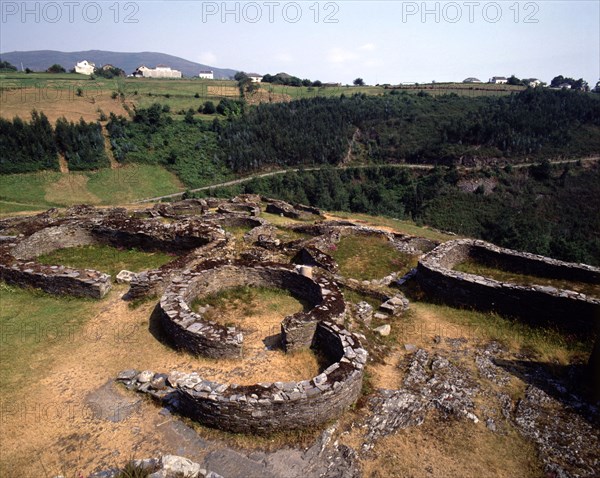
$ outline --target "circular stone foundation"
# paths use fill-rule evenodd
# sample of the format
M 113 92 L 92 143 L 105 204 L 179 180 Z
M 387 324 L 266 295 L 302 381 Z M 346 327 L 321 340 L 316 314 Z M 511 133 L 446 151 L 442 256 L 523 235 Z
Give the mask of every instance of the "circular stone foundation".
M 212 247 L 227 240 L 219 226 L 191 218 L 184 219 L 165 224 L 158 218 L 145 218 L 130 217 L 121 209 L 104 210 L 82 207 L 71 210 L 65 217 L 47 214 L 42 218 L 30 219 L 29 223 L 19 224 L 28 231 L 20 236 L 12 237 L 0 244 L 0 279 L 19 286 L 32 286 L 54 294 L 64 294 L 96 298 L 103 298 L 112 287 L 111 277 L 101 272 L 89 269 L 77 269 L 58 265 L 44 265 L 37 262 L 35 257 L 63 248 L 102 244 L 115 247 L 136 248 L 146 251 L 166 251 L 180 256 L 152 273 L 153 281 L 146 280 L 147 274 L 140 274 L 141 280 L 132 280 L 133 298 L 155 293 L 170 276 L 173 269 L 179 270 L 188 263 L 187 256 Z
M 311 306 L 310 310 L 282 318 L 281 333 L 286 351 L 309 347 L 325 356 L 329 365 L 318 375 L 306 380 L 287 382 L 268 382 L 249 385 L 223 384 L 204 379 L 196 373 L 173 372 L 169 374 L 129 371 L 120 374 L 119 379 L 131 388 L 147 393 L 168 404 L 178 412 L 208 426 L 234 432 L 259 433 L 296 429 L 322 424 L 338 416 L 357 400 L 361 392 L 364 367 L 368 353 L 362 348 L 359 338 L 338 325 L 345 315 L 345 303 L 342 295 L 335 284 L 322 277 L 308 277 L 297 272 L 294 267 L 284 264 L 249 263 L 238 261 L 210 261 L 185 272 L 168 287 L 160 300 L 161 322 L 165 333 L 175 346 L 191 353 L 216 358 L 239 357 L 243 347 L 243 334 L 234 327 L 228 327 L 206 320 L 203 316 L 192 311 L 190 305 L 196 297 L 210 294 L 240 285 L 264 286 L 285 289 Z
M 339 321 L 345 316 L 345 301 L 336 285 L 324 278 L 313 279 L 300 274 L 293 267 L 285 264 L 269 264 L 234 261 L 209 261 L 201 264 L 177 277 L 166 290 L 160 301 L 161 323 L 165 332 L 175 347 L 187 351 L 192 354 L 216 358 L 230 358 L 240 357 L 243 352 L 243 334 L 238 328 L 225 326 L 209 320 L 191 309 L 191 303 L 195 298 L 212 294 L 222 290 L 242 285 L 262 286 L 287 290 L 295 297 L 309 304 L 310 309 L 306 312 L 300 312 L 286 317 L 282 323 L 282 340 L 286 351 L 310 347 L 314 336 L 317 322 L 322 320 Z

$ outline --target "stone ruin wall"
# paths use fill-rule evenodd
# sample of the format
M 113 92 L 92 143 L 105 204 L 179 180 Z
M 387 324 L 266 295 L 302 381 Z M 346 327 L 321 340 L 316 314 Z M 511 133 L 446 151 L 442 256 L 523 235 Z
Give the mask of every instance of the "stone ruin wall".
M 583 336 L 589 335 L 590 329 L 597 328 L 600 320 L 600 299 L 590 297 L 570 290 L 560 290 L 550 286 L 532 285 L 526 286 L 497 281 L 486 277 L 454 271 L 452 267 L 469 258 L 487 261 L 491 260 L 504 264 L 513 271 L 593 283 L 600 280 L 600 269 L 586 265 L 569 263 L 541 256 L 501 248 L 483 241 L 462 239 L 445 243 L 423 257 L 418 264 L 417 280 L 426 292 L 449 304 L 483 310 L 493 310 L 505 315 L 518 317 L 534 325 L 551 326 Z
M 38 288 L 52 294 L 94 298 L 98 299 L 104 297 L 112 287 L 110 276 L 101 272 L 89 269 L 80 270 L 59 265 L 46 265 L 37 263 L 34 257 L 51 252 L 62 247 L 72 247 L 84 245 L 96 244 L 97 242 L 87 230 L 73 226 L 55 226 L 46 228 L 34 233 L 22 241 L 15 240 L 4 242 L 0 248 L 0 279 L 12 285 L 23 286 Z
M 225 235 L 220 227 L 193 220 L 182 220 L 176 223 L 164 223 L 157 219 L 141 219 L 124 215 L 120 209 L 106 211 L 84 208 L 62 217 L 52 217 L 44 213 L 28 225 L 30 234 L 8 238 L 0 244 L 0 278 L 13 285 L 35 287 L 54 294 L 65 294 L 83 297 L 102 298 L 112 288 L 110 275 L 89 269 L 81 270 L 58 265 L 47 266 L 36 262 L 35 257 L 63 248 L 100 244 L 107 244 L 118 247 L 135 247 L 150 251 L 158 250 L 181 254 L 190 250 L 195 251 L 179 257 L 157 270 L 144 274 L 132 284 L 131 299 L 159 293 L 174 273 L 204 252 L 225 245 Z
M 345 302 L 335 284 L 324 278 L 309 278 L 300 274 L 291 266 L 280 264 L 245 263 L 238 261 L 209 261 L 175 279 L 160 300 L 161 322 L 164 331 L 176 347 L 194 354 L 216 358 L 239 357 L 243 344 L 243 335 L 233 327 L 227 327 L 204 320 L 202 316 L 190 310 L 189 304 L 197 297 L 242 284 L 248 284 L 286 289 L 299 298 L 306 300 L 312 307 L 308 312 L 298 313 L 285 318 L 282 323 L 282 339 L 287 351 L 291 351 L 310 347 L 324 354 L 330 365 L 315 378 L 294 382 L 261 383 L 247 386 L 217 383 L 203 379 L 196 374 L 158 374 L 151 372 L 125 371 L 118 377 L 130 388 L 149 394 L 173 407 L 176 411 L 205 425 L 238 433 L 267 433 L 279 430 L 288 430 L 321 424 L 339 415 L 358 399 L 362 386 L 363 370 L 368 356 L 358 337 L 338 325 L 345 315 Z
M 60 248 L 100 243 L 153 250 L 160 249 L 183 254 L 162 268 L 138 274 L 131 283 L 131 298 L 161 293 L 170 282 L 172 291 L 182 293 L 160 303 L 165 330 L 180 348 L 214 357 L 240 356 L 244 336 L 234 329 L 213 327 L 210 336 L 201 321 L 194 320 L 185 327 L 173 320 L 173 304 L 190 319 L 189 302 L 198 295 L 213 293 L 222 288 L 247 283 L 288 289 L 316 306 L 310 311 L 286 317 L 282 323 L 282 337 L 288 350 L 313 346 L 329 357 L 331 364 L 324 372 L 310 380 L 242 386 L 212 383 L 193 374 L 152 374 L 152 380 L 139 380 L 140 374 L 127 373 L 120 379 L 133 388 L 175 405 L 178 411 L 208 425 L 236 432 L 264 433 L 321 423 L 340 413 L 357 400 L 360 393 L 366 354 L 357 337 L 337 325 L 345 311 L 344 303 L 335 299 L 340 293 L 334 283 L 323 277 L 315 281 L 297 274 L 291 266 L 268 264 L 227 264 L 219 270 L 216 260 L 208 274 L 205 261 L 215 250 L 226 246 L 227 238 L 218 220 L 223 219 L 228 225 L 254 228 L 247 240 L 256 241 L 258 232 L 269 233 L 267 224 L 258 217 L 253 204 L 228 204 L 221 208 L 222 214 L 207 213 L 208 202 L 190 201 L 183 205 L 152 209 L 152 213 L 138 212 L 139 219 L 118 208 L 102 211 L 82 207 L 69 210 L 60 218 L 52 211 L 40 214 L 24 226 L 28 232 L 24 237 L 3 236 L 0 245 L 0 279 L 13 284 L 37 287 L 52 293 L 101 298 L 111 289 L 110 276 L 91 270 L 76 270 L 60 266 L 45 266 L 35 262 L 35 256 Z M 599 282 L 600 269 L 500 248 L 482 241 L 458 240 L 440 245 L 419 261 L 417 278 L 424 290 L 451 304 L 488 310 L 523 318 L 535 325 L 551 325 L 582 335 L 589 334 L 591 323 L 597 326 L 600 315 L 600 300 L 577 293 L 540 285 L 520 286 L 451 270 L 455 265 L 470 257 L 484 263 L 498 263 L 508 270 L 520 273 L 585 282 Z M 324 246 L 337 242 L 344 235 L 383 235 L 402 252 L 417 253 L 431 250 L 435 243 L 348 223 L 337 227 L 326 221 L 316 225 L 300 225 L 294 229 L 317 236 L 307 243 L 303 258 L 336 273 Z M 598 340 L 590 359 L 592 374 L 600 375 L 600 346 Z M 194 221 L 181 215 L 203 213 L 202 221 Z M 279 214 L 288 213 L 288 205 L 276 203 Z M 162 223 L 161 217 L 177 218 L 175 223 Z
M 162 296 L 159 304 L 160 320 L 163 327 L 175 347 L 196 355 L 201 355 L 215 358 L 240 357 L 243 351 L 243 335 L 234 327 L 226 327 L 204 319 L 202 315 L 191 310 L 190 305 L 195 298 L 213 294 L 221 290 L 245 284 L 256 286 L 272 287 L 290 291 L 295 297 L 305 300 L 312 308 L 307 312 L 301 312 L 284 319 L 282 326 L 284 341 L 287 350 L 310 347 L 317 322 L 326 318 L 330 320 L 341 321 L 346 313 L 343 297 L 335 285 L 324 278 L 314 280 L 297 273 L 293 267 L 282 264 L 249 263 L 226 261 L 207 261 L 175 278 Z
M 132 389 L 146 393 L 172 407 L 178 412 L 207 426 L 237 433 L 248 433 L 267 434 L 275 431 L 299 429 L 323 424 L 337 417 L 357 400 L 361 392 L 364 366 L 367 359 L 367 353 L 356 336 L 341 327 L 329 322 L 319 322 L 315 329 L 314 348 L 326 354 L 332 363 L 320 374 L 310 379 L 294 382 L 269 382 L 243 386 L 232 384 L 222 384 L 206 380 L 194 373 L 188 374 L 173 372 L 169 374 L 159 374 L 152 372 L 124 371 L 117 378 Z

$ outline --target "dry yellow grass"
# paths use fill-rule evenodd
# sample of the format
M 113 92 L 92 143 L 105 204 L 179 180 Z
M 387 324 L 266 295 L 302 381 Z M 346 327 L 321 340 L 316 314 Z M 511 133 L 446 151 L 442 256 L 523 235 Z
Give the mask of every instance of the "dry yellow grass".
M 240 287 L 224 291 L 216 295 L 197 299 L 197 304 L 213 304 L 205 315 L 206 319 L 212 320 L 222 325 L 237 327 L 244 335 L 244 353 L 241 360 L 219 360 L 219 372 L 215 371 L 213 376 L 240 384 L 251 384 L 263 381 L 290 381 L 307 379 L 319 373 L 319 358 L 310 350 L 287 354 L 282 351 L 280 342 L 281 322 L 286 316 L 304 310 L 306 306 L 285 291 L 261 288 Z M 267 344 L 270 350 L 266 350 Z
M 88 185 L 89 177 L 83 174 L 75 173 L 69 173 L 62 176 L 56 182 L 48 183 L 44 199 L 49 203 L 69 205 L 85 203 L 85 204 L 94 205 L 100 204 L 102 200 L 88 190 Z
M 112 99 L 110 91 L 102 91 L 91 93 L 87 96 L 80 97 L 70 90 L 53 89 L 51 85 L 44 88 L 24 88 L 3 96 L 0 116 L 11 120 L 16 116 L 29 121 L 32 110 L 42 111 L 53 124 L 60 117 L 64 117 L 71 121 L 77 121 L 81 118 L 88 122 L 98 121 L 100 109 L 108 116 L 111 112 L 120 115 L 127 116 L 127 112 L 124 107 L 124 103 L 118 100 Z M 128 106 L 134 106 L 129 101 Z
M 229 383 L 245 384 L 266 381 L 307 379 L 319 373 L 319 359 L 309 350 L 287 355 L 281 351 L 266 351 L 263 346 L 246 352 L 241 359 L 215 360 L 195 357 L 174 350 L 159 341 L 149 330 L 157 334 L 156 324 L 151 315 L 156 302 L 151 300 L 132 310 L 121 298 L 127 287 L 117 285 L 104 300 L 90 303 L 82 313 L 86 315 L 82 328 L 69 328 L 69 333 L 41 348 L 33 356 L 25 358 L 36 373 L 28 380 L 22 381 L 18 390 L 4 388 L 0 393 L 0 404 L 18 404 L 20 412 L 2 414 L 2 435 L 11 439 L 2 441 L 2 456 L 0 460 L 0 475 L 9 477 L 45 476 L 41 463 L 51 476 L 58 475 L 66 464 L 68 470 L 79 470 L 86 476 L 104 463 L 106 469 L 133 457 L 146 457 L 166 453 L 178 453 L 170 437 L 159 428 L 166 418 L 157 414 L 158 408 L 150 400 L 142 400 L 138 411 L 127 421 L 114 423 L 91 418 L 85 398 L 122 370 L 132 368 L 140 370 L 197 372 L 206 379 Z M 280 312 L 267 311 L 268 315 L 281 322 L 283 316 Z M 282 436 L 278 439 L 285 441 L 294 440 L 296 435 Z M 228 435 L 217 432 L 205 432 L 224 439 Z M 253 320 L 271 320 L 264 315 L 256 315 Z M 39 457 L 39 461 L 32 463 L 31 456 Z M 262 344 L 260 333 L 255 342 Z
M 365 478 L 478 478 L 482 477 L 507 478 L 531 478 L 543 476 L 542 471 L 538 465 L 533 445 L 528 442 L 515 432 L 511 431 L 505 435 L 488 431 L 483 423 L 475 424 L 465 421 L 438 422 L 430 421 L 421 426 L 400 431 L 380 440 L 373 450 L 372 458 L 362 461 Z
M 226 97 L 239 98 L 240 94 L 239 89 L 235 87 L 226 86 L 222 86 L 207 86 L 207 92 L 208 96 L 215 96 Z

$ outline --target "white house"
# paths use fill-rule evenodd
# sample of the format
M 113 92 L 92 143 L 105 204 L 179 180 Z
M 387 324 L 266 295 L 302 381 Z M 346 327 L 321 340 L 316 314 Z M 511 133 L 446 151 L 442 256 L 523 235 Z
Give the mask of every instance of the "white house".
M 483 83 L 478 78 L 472 77 L 470 77 L 463 80 L 463 83 Z
M 247 75 L 251 80 L 254 83 L 259 83 L 262 81 L 263 77 L 262 75 L 255 73 L 248 73 Z
M 528 81 L 528 86 L 533 87 L 535 87 L 534 88 L 542 85 L 542 81 L 538 80 L 540 79 L 533 78 Z
M 92 75 L 94 72 L 95 68 L 95 64 L 87 61 L 88 60 L 84 60 L 77 63 L 76 62 L 75 68 L 75 72 L 78 73 L 86 75 Z
M 208 70 L 204 71 L 200 71 L 199 75 L 199 78 L 206 79 L 214 79 L 214 72 L 211 70 Z
M 497 84 L 507 84 L 508 80 L 506 77 L 497 77 L 495 76 L 491 78 L 490 79 L 488 83 Z
M 165 65 L 158 65 L 153 69 L 149 68 L 143 65 L 136 69 L 132 76 L 148 78 L 182 78 L 182 75 L 181 71 L 173 70 L 169 67 Z

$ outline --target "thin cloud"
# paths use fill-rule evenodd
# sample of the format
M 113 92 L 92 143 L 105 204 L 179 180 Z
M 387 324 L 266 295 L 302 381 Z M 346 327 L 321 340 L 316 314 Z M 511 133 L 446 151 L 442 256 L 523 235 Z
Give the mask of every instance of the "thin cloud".
M 289 53 L 285 52 L 281 52 L 275 56 L 275 59 L 282 62 L 286 62 L 288 63 L 293 61 L 293 58 Z
M 201 52 L 198 56 L 198 59 L 201 63 L 208 64 L 208 65 L 215 64 L 217 60 L 217 58 L 215 54 L 209 51 L 205 52 Z
M 357 59 L 357 55 L 353 51 L 347 50 L 337 47 L 330 49 L 328 55 L 328 59 L 333 63 L 341 64 L 345 63 L 349 61 L 353 61 Z
M 386 63 L 383 60 L 375 58 L 371 59 L 370 59 L 364 62 L 365 66 L 369 67 L 373 67 L 382 66 Z
M 367 43 L 359 47 L 359 50 L 364 51 L 371 51 L 375 50 L 375 44 L 371 43 Z

